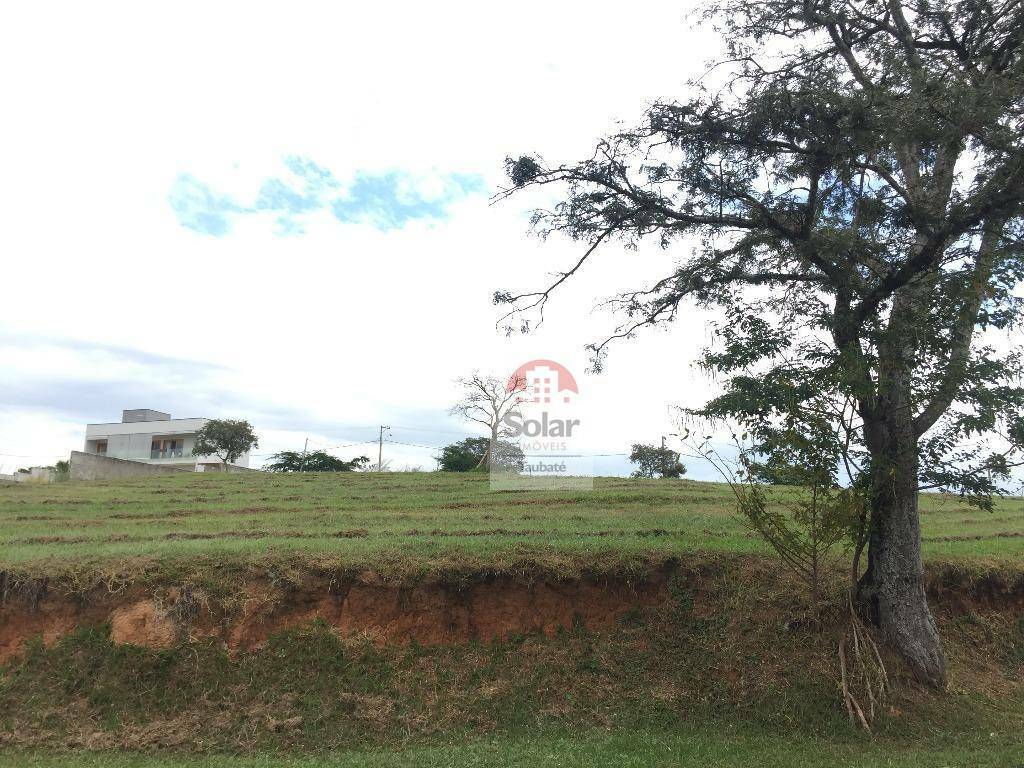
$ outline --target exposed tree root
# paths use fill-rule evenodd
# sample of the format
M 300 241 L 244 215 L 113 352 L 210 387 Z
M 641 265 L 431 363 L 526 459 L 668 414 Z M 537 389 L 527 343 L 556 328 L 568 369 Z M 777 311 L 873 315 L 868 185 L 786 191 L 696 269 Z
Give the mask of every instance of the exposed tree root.
M 838 650 L 844 705 L 851 723 L 860 726 L 870 733 L 876 717 L 882 709 L 884 699 L 890 689 L 889 678 L 877 644 L 855 610 L 852 594 L 848 597 L 848 621 L 844 632 L 839 641 Z

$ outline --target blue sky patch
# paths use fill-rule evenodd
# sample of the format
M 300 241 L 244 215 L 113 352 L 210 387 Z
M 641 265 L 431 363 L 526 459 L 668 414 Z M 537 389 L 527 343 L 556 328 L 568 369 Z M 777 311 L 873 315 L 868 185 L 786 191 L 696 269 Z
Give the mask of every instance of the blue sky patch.
M 225 235 L 230 229 L 230 217 L 244 210 L 229 197 L 219 195 L 213 192 L 210 187 L 189 174 L 180 174 L 172 185 L 169 197 L 170 204 L 182 226 L 202 234 L 218 237 Z
M 419 176 L 400 170 L 390 170 L 378 173 L 359 171 L 348 185 L 344 185 L 327 169 L 306 158 L 288 155 L 283 162 L 287 173 L 264 179 L 250 205 L 242 205 L 230 197 L 218 194 L 208 185 L 189 174 L 182 174 L 174 182 L 168 198 L 181 226 L 206 235 L 220 237 L 229 233 L 234 219 L 238 216 L 268 214 L 274 217 L 279 237 L 305 234 L 305 217 L 323 210 L 329 211 L 339 222 L 368 224 L 382 231 L 390 231 L 416 220 L 441 221 L 448 218 L 450 207 L 455 203 L 470 196 L 487 194 L 483 179 L 479 174 L 453 173 Z
M 438 188 L 426 193 L 416 186 L 415 181 L 398 170 L 378 174 L 358 172 L 345 197 L 333 201 L 332 212 L 339 221 L 368 223 L 383 231 L 399 228 L 410 221 L 420 219 L 444 220 L 451 204 L 472 194 L 484 194 L 486 190 L 481 177 L 467 174 L 451 174 L 432 180 Z

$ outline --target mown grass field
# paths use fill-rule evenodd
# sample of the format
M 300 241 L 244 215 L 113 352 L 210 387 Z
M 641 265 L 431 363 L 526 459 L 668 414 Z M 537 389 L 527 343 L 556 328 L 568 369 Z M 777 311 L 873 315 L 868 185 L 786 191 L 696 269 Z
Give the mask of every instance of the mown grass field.
M 726 485 L 688 481 L 599 478 L 593 491 L 491 492 L 486 477 L 470 474 L 339 474 L 327 475 L 230 475 L 188 474 L 123 481 L 0 486 L 0 568 L 42 570 L 116 563 L 137 559 L 166 561 L 211 558 L 248 560 L 267 555 L 326 556 L 357 567 L 384 569 L 456 560 L 472 564 L 499 564 L 523 555 L 594 562 L 667 556 L 698 551 L 763 552 L 764 546 L 735 514 L 733 496 Z M 1024 554 L 1024 498 L 1000 499 L 994 512 L 982 512 L 947 496 L 922 495 L 924 551 L 926 558 L 1018 563 Z

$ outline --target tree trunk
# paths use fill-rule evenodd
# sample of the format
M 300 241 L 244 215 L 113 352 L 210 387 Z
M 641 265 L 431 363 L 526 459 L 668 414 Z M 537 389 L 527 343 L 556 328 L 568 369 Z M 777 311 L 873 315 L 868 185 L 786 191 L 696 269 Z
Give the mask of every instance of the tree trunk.
M 868 544 L 868 566 L 858 585 L 858 600 L 866 618 L 881 630 L 887 641 L 903 658 L 919 682 L 942 689 L 946 683 L 945 659 L 936 623 L 928 607 L 925 591 L 920 546 L 920 526 L 917 489 L 918 477 L 917 439 L 906 408 L 899 408 L 882 428 L 870 428 L 867 435 L 872 457 L 871 493 L 871 514 Z
M 489 460 L 491 450 L 489 446 L 484 452 L 475 468 L 478 469 L 485 465 Z
M 491 433 L 490 442 L 488 450 L 488 462 L 487 466 L 489 470 L 493 471 L 498 468 L 497 465 L 496 459 L 498 448 L 498 425 L 495 421 L 491 426 Z

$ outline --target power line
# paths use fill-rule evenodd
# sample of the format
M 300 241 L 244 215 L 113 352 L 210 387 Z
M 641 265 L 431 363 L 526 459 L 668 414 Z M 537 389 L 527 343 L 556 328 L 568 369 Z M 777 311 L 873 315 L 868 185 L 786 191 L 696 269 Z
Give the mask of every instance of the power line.
M 558 453 L 548 454 L 539 454 L 527 452 L 523 454 L 527 456 L 546 457 L 587 457 L 591 458 L 606 457 L 618 457 L 627 456 L 630 454 L 624 452 L 616 453 L 591 453 L 569 454 Z
M 463 430 L 438 429 L 419 426 L 393 424 L 390 428 L 393 430 L 416 431 L 439 434 L 466 434 Z M 331 424 L 327 427 L 333 431 L 364 430 L 377 430 L 380 425 Z M 286 428 L 275 431 L 282 431 L 297 432 L 307 431 L 316 432 L 316 429 L 306 429 L 299 427 L 297 428 Z
M 604 453 L 582 454 L 564 454 L 560 453 L 550 454 L 541 454 L 524 452 L 525 456 L 544 458 L 587 458 L 610 457 L 624 457 L 630 455 L 627 453 Z M 400 441 L 386 440 L 385 442 L 403 446 L 414 447 L 436 450 L 441 450 L 445 446 L 439 446 L 409 443 Z
M 327 448 L 336 449 L 346 448 L 375 443 L 378 441 L 376 440 L 369 440 L 344 444 L 332 444 L 310 438 L 310 442 L 323 446 Z
M 387 440 L 383 442 L 405 446 L 422 448 L 434 450 L 439 450 L 444 448 L 444 446 L 439 446 L 419 444 L 397 441 L 391 440 Z
M 391 430 L 418 431 L 439 434 L 446 434 L 465 435 L 467 431 L 443 430 L 429 428 L 394 425 Z
M 340 444 L 336 445 L 327 443 L 310 438 L 308 442 L 314 443 L 328 450 L 334 450 L 372 444 L 376 444 L 376 440 L 363 441 L 358 443 Z M 249 454 L 250 458 L 264 458 L 276 456 L 278 452 L 273 453 L 255 454 Z

